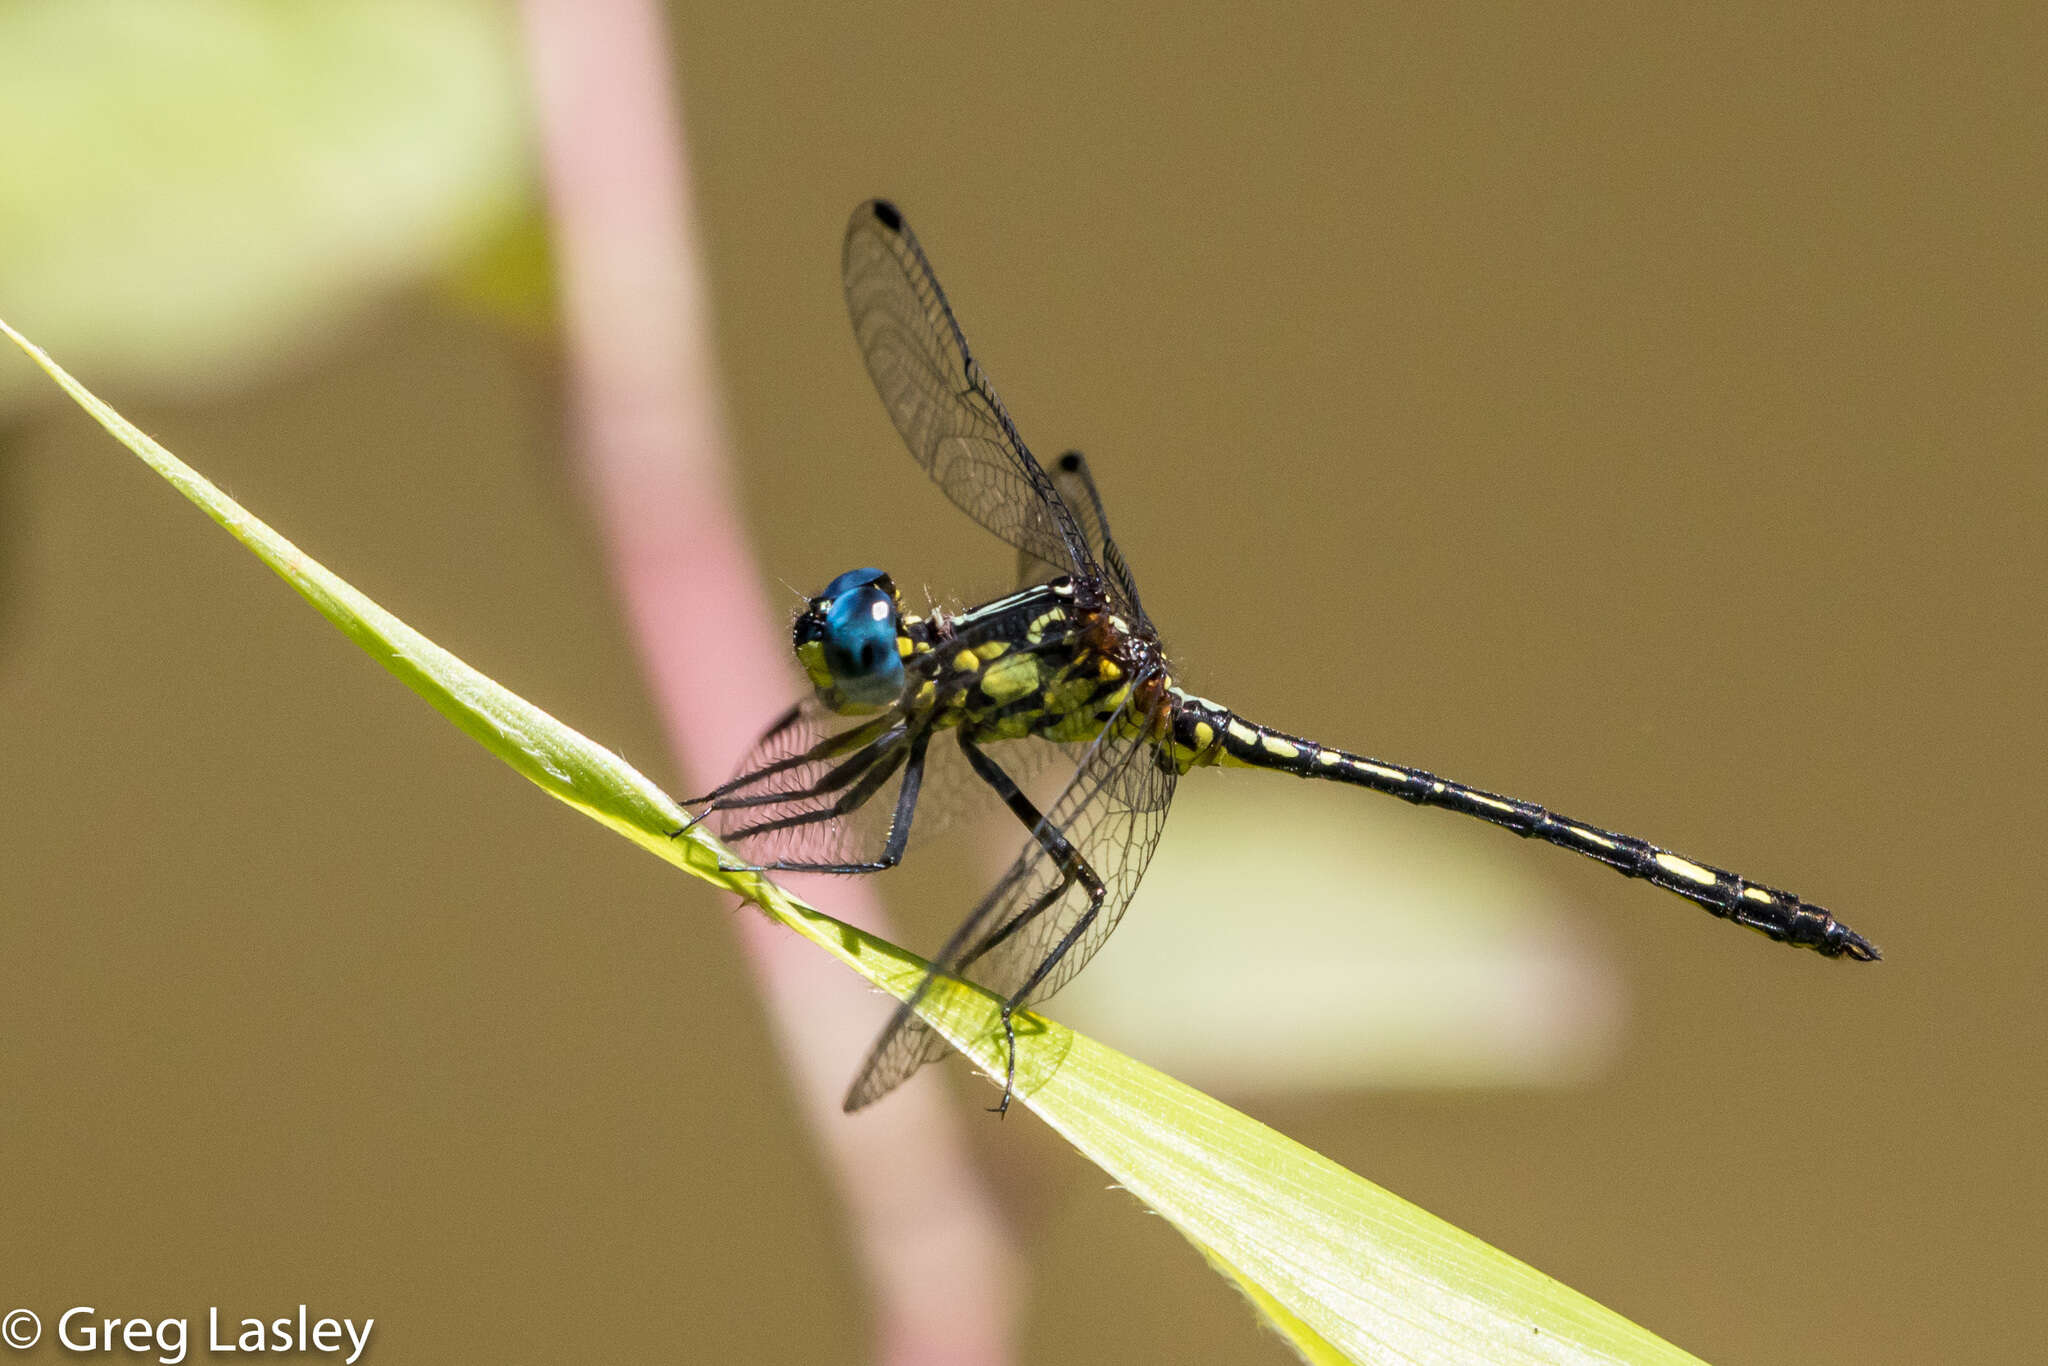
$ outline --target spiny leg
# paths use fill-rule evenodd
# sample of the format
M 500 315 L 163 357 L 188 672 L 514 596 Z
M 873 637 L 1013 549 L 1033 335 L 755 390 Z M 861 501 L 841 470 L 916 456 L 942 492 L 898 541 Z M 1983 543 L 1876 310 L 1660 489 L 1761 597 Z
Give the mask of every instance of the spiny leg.
M 992 787 L 1033 836 L 1060 872 L 1060 880 L 979 942 L 958 961 L 962 972 L 1061 900 L 1075 881 L 1081 881 L 1089 897 L 1088 908 L 1051 952 L 1037 964 L 1027 981 L 1003 1002 L 1000 1013 L 1008 1052 L 1003 1094 L 994 1112 L 1005 1115 L 1013 1090 L 1017 1059 L 1013 1014 L 1095 919 L 1107 893 L 1101 879 L 1059 830 L 1049 824 L 1009 775 L 977 748 L 963 730 L 958 742 L 973 771 Z
M 863 806 L 900 767 L 905 771 L 884 849 L 876 859 L 860 862 L 836 863 L 777 860 L 733 871 L 771 871 L 861 874 L 883 871 L 900 863 L 908 839 L 924 771 L 930 728 L 923 729 L 911 738 L 907 750 L 898 748 L 888 759 L 870 769 L 866 776 L 830 807 L 773 820 L 734 833 L 726 838 L 733 841 L 837 818 Z
M 860 750 L 806 786 L 730 797 L 719 800 L 705 812 L 706 817 L 715 812 L 726 812 L 826 796 L 845 788 L 877 761 L 889 755 L 893 747 L 901 744 L 906 727 L 897 727 L 873 743 Z
M 1826 956 L 1873 962 L 1881 956 L 1877 948 L 1822 907 L 1716 867 L 1700 863 L 1637 838 L 1564 818 L 1537 804 L 1509 798 L 1441 778 L 1429 772 L 1365 758 L 1244 721 L 1221 708 L 1184 698 L 1175 731 L 1193 737 L 1198 726 L 1209 731 L 1220 762 L 1273 769 L 1304 777 L 1332 779 L 1396 796 L 1412 803 L 1459 812 L 1598 861 L 1689 900 L 1718 917 L 1734 921 L 1778 941 L 1812 949 Z
M 1006 1113 L 1014 1082 L 1015 1064 L 1015 1036 L 1011 1017 L 1096 920 L 1106 896 L 1104 885 L 1085 861 L 1076 858 L 1067 881 L 1060 890 L 1078 877 L 1088 892 L 1088 907 L 1050 952 L 1042 958 L 1028 979 L 1002 1004 L 1002 1016 L 1009 1053 L 1004 1092 L 995 1112 Z
M 903 766 L 905 752 L 899 748 L 889 753 L 881 763 L 871 766 L 861 781 L 829 805 L 767 820 L 726 833 L 722 838 L 728 845 L 780 831 L 828 822 L 862 806 Z M 727 867 L 724 871 L 830 871 L 823 867 L 795 869 L 778 860 L 762 863 Z
M 826 737 L 804 750 L 737 775 L 705 795 L 685 801 L 687 806 L 704 805 L 714 810 L 724 795 L 805 764 L 839 757 L 869 744 L 899 722 L 900 718 L 891 710 L 846 731 Z M 756 744 L 757 750 L 791 727 L 802 716 L 802 706 L 794 707 L 767 730 Z M 691 826 L 699 822 L 710 813 L 709 809 L 692 819 Z
M 1040 812 L 1009 775 L 962 733 L 959 743 L 975 773 L 988 783 L 1027 829 L 1063 875 L 1061 881 L 966 950 L 956 965 L 963 970 L 989 953 L 1054 903 L 1079 875 L 1074 869 L 1087 867 L 1061 833 L 1046 822 Z

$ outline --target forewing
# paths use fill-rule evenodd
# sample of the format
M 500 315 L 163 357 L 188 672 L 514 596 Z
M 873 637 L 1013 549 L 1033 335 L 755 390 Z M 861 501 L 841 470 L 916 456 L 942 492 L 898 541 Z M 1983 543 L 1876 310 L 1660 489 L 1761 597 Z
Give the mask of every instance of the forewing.
M 1178 772 L 1143 717 L 1131 712 L 1129 702 L 1086 752 L 1083 761 L 1002 879 L 958 928 L 934 960 L 934 969 L 907 1004 L 900 1006 L 870 1052 L 846 1099 L 848 1111 L 872 1103 L 947 1049 L 946 1041 L 915 1014 L 913 1006 L 940 972 L 968 979 L 1007 999 L 1020 991 L 1046 958 L 1087 913 L 1090 893 L 1082 881 L 1067 879 L 1041 835 L 1057 831 L 1096 873 L 1106 893 L 1094 919 L 1050 970 L 1022 999 L 1024 1004 L 1045 1000 L 1081 970 L 1108 938 L 1133 896 L 1161 833 Z M 1051 903 L 992 949 L 980 951 L 992 935 L 1048 895 Z
M 985 527 L 1026 554 L 1068 573 L 1092 575 L 1095 571 L 1085 537 L 1047 475 L 1023 443 L 1005 409 L 973 356 L 929 263 L 910 228 L 893 205 L 877 199 L 857 208 L 847 230 L 842 259 L 843 286 L 856 338 L 874 386 L 911 453 L 952 501 Z

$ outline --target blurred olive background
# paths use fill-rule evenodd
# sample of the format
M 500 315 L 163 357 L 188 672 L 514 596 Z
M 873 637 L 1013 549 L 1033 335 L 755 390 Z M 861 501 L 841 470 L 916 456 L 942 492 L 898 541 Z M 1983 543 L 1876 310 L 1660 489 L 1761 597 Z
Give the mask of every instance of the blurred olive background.
M 1273 18 L 1057 5 L 999 19 L 918 5 L 671 7 L 736 456 L 764 578 L 782 601 L 857 563 L 967 598 L 1002 586 L 1009 556 L 932 492 L 897 449 L 849 341 L 836 279 L 844 215 L 877 192 L 907 208 L 1028 440 L 1088 449 L 1133 563 L 1191 685 L 1274 724 L 1545 802 L 1818 898 L 1884 946 L 1884 964 L 1857 968 L 1775 948 L 1590 866 L 1474 828 L 1430 848 L 1522 861 L 1618 984 L 1607 1062 L 1567 1085 L 1296 1089 L 1243 1102 L 1278 1128 L 1716 1362 L 2031 1360 L 2042 1262 L 2041 709 L 2047 32 L 2032 8 L 1587 6 L 1510 12 L 1328 4 Z M 119 1314 L 374 1314 L 376 1360 L 848 1360 L 867 1350 L 859 1282 L 731 939 L 699 932 L 732 908 L 492 764 L 42 383 L 23 359 L 0 357 L 0 1077 L 0 1301 Z M 0 313 L 273 524 L 429 635 L 662 779 L 672 779 L 564 452 L 565 420 L 514 36 L 504 13 L 464 5 L 347 6 L 254 24 L 239 5 L 0 5 Z M 1030 1265 L 1026 1361 L 1282 1360 L 1201 1258 L 1036 1122 L 971 1126 Z M 956 850 L 895 902 L 914 944 L 935 944 L 975 873 Z M 1402 840 L 1422 814 L 1336 789 L 1313 795 Z M 1284 928 L 1265 938 L 1261 990 L 1319 949 Z M 985 1105 L 957 1062 L 918 1079 Z

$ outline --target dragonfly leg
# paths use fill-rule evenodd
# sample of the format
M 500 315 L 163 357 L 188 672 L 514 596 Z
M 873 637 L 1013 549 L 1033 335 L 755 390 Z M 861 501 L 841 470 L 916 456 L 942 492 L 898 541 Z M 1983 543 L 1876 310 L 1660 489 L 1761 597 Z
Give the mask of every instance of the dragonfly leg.
M 905 772 L 883 850 L 876 859 L 853 862 L 815 862 L 796 860 L 777 860 L 728 871 L 772 871 L 862 874 L 883 871 L 899 863 L 906 847 L 925 769 L 926 751 L 931 733 L 928 727 L 911 738 L 907 751 L 899 747 L 880 763 L 870 765 L 864 777 L 829 807 L 762 823 L 731 834 L 727 839 L 736 840 L 833 819 L 863 806 L 900 767 Z
M 726 797 L 715 801 L 697 820 L 717 812 L 765 806 L 825 796 L 841 791 L 902 742 L 905 728 L 899 727 L 881 739 L 865 747 L 806 786 L 796 788 Z
M 1016 1064 L 1016 1039 L 1012 1016 L 1094 921 L 1107 894 L 1100 877 L 1058 829 L 1045 819 L 1012 779 L 962 732 L 959 744 L 975 773 L 991 786 L 1029 830 L 1061 874 L 1058 881 L 969 949 L 956 966 L 963 971 L 1007 940 L 1064 897 L 1075 882 L 1080 882 L 1088 894 L 1088 907 L 1048 955 L 1038 962 L 1027 981 L 1004 1001 L 1000 1011 L 1008 1054 L 1003 1095 L 993 1112 L 1005 1115 L 1013 1092 Z
M 841 733 L 828 736 L 804 750 L 741 773 L 702 796 L 685 800 L 684 806 L 705 806 L 709 808 L 689 822 L 693 826 L 721 805 L 721 799 L 731 793 L 802 765 L 842 756 L 872 743 L 901 720 L 892 710 Z M 791 727 L 801 716 L 801 707 L 793 708 L 768 729 L 756 744 L 756 753 Z
M 773 819 L 727 833 L 725 839 L 732 843 L 772 831 L 827 820 L 864 804 L 902 762 L 900 746 L 902 735 L 900 730 L 859 752 L 806 787 L 728 799 L 707 809 L 700 820 L 716 812 L 794 802 L 838 793 L 866 773 L 869 780 L 832 806 L 800 812 L 778 820 Z M 781 864 L 752 865 L 720 865 L 722 872 L 760 872 L 773 868 L 790 871 Z
M 1008 1051 L 1008 1064 L 1003 1095 L 995 1112 L 1005 1114 L 1012 1092 L 1016 1063 L 1015 1038 L 1011 1017 L 1089 928 L 1098 916 L 1106 895 L 1104 886 L 1084 861 L 1077 860 L 1074 871 L 1086 885 L 1089 898 L 1088 907 L 1050 952 L 1042 958 L 1027 981 L 1003 1004 L 1001 1011 Z

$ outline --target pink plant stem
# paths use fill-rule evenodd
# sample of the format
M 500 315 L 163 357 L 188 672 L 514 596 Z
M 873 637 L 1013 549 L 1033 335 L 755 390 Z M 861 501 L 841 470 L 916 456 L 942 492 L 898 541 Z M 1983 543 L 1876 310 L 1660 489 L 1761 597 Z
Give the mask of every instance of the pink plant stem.
M 708 304 L 690 200 L 679 105 L 671 88 L 672 49 L 653 0 L 525 0 L 522 9 L 572 378 L 574 447 L 654 698 L 687 783 L 700 792 L 719 780 L 798 685 L 735 512 L 711 347 Z M 838 1098 L 886 1013 L 885 1003 L 837 965 L 761 917 L 735 916 L 802 1111 L 837 1183 L 876 1303 L 877 1359 L 895 1366 L 1009 1361 L 1021 1272 L 992 1200 L 967 1156 L 958 1113 L 931 1079 L 854 1118 L 841 1114 Z M 845 879 L 811 879 L 796 890 L 832 913 L 887 933 L 868 889 Z

